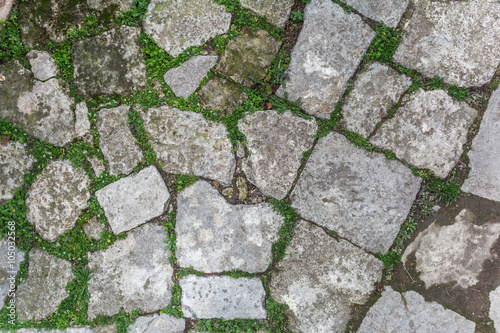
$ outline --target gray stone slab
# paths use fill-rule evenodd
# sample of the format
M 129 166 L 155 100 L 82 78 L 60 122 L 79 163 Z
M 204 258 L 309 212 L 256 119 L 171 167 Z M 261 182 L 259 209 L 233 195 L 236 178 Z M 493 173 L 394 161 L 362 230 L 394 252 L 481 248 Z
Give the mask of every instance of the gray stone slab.
M 497 331 L 500 331 L 500 286 L 490 293 L 489 295 L 490 305 L 489 316 L 494 322 L 494 326 Z
M 265 16 L 269 22 L 277 26 L 278 28 L 283 29 L 285 26 L 289 18 L 291 10 L 294 4 L 294 0 L 241 0 L 242 7 L 257 15 L 261 16 Z
M 320 228 L 304 221 L 299 221 L 295 230 L 295 234 L 287 248 L 284 259 L 276 265 L 270 287 L 272 297 L 279 303 L 286 303 L 289 307 L 290 329 L 295 332 L 345 332 L 350 316 L 350 312 L 352 304 L 364 304 L 375 289 L 375 285 L 382 277 L 383 264 L 379 260 L 344 240 L 337 240 L 329 236 Z
M 24 259 L 25 252 L 18 249 L 15 245 L 14 238 L 11 234 L 11 236 L 0 239 L 0 308 L 4 306 L 7 296 L 11 297 L 10 293 L 15 292 L 15 279 L 18 272 L 20 264 Z M 15 228 L 15 224 L 10 225 L 8 223 L 8 233 L 15 233 L 15 229 L 10 228 Z
M 96 177 L 99 177 L 102 173 L 102 172 L 106 171 L 106 169 L 103 162 L 98 158 L 95 156 L 91 157 L 87 157 L 87 158 L 91 165 Z
M 168 189 L 155 166 L 150 166 L 137 173 L 121 179 L 99 190 L 95 193 L 98 200 L 108 220 L 112 230 L 116 234 L 130 230 L 162 214 L 166 211 L 170 196 Z
M 22 185 L 24 181 L 24 174 L 30 170 L 35 160 L 32 155 L 28 152 L 28 148 L 26 144 L 13 141 L 9 141 L 6 145 L 0 145 L 0 200 L 9 200 L 13 198 L 16 189 Z
M 223 78 L 215 77 L 210 80 L 200 89 L 199 94 L 200 103 L 204 108 L 212 110 L 221 110 L 224 115 L 231 114 L 235 111 L 237 107 L 243 104 L 248 98 L 248 97 L 244 90 L 235 83 Z
M 95 217 L 88 222 L 84 224 L 83 225 L 83 229 L 86 236 L 94 240 L 99 240 L 101 236 L 102 232 L 106 231 L 106 226 L 98 221 Z
M 185 327 L 185 319 L 183 318 L 178 319 L 167 314 L 155 314 L 151 316 L 144 316 L 137 318 L 135 322 L 130 326 L 130 333 L 184 333 Z
M 285 90 L 288 94 L 288 99 L 294 101 L 301 98 L 303 109 L 309 114 L 322 118 L 328 118 L 333 111 L 335 105 L 345 91 L 348 81 L 355 72 L 376 33 L 357 15 L 345 12 L 341 7 L 330 0 L 313 0 L 305 7 L 304 24 L 291 54 L 291 59 L 285 80 L 286 88 L 282 85 L 276 93 L 283 98 Z
M 397 26 L 404 12 L 408 5 L 410 0 L 379 0 L 375 1 L 371 0 L 346 0 L 345 3 L 351 6 L 359 12 L 364 15 L 376 21 L 383 21 L 386 26 L 393 27 Z
M 115 13 L 118 14 L 119 12 L 126 11 L 130 10 L 134 1 L 135 0 L 87 0 L 88 7 L 95 10 L 102 11 L 111 6 L 116 6 Z
M 85 102 L 80 102 L 76 104 L 75 113 L 76 117 L 75 126 L 75 133 L 77 137 L 83 137 L 90 133 L 91 124 L 88 118 L 88 109 Z
M 16 0 L 2 0 L 4 1 L 0 2 L 0 20 L 7 20 L 9 16 L 11 9 L 15 1 Z M 1 31 L 1 27 L 0 25 L 0 29 Z
M 226 276 L 219 276 L 201 277 L 190 275 L 180 280 L 180 284 L 182 291 L 181 301 L 183 314 L 186 318 L 199 319 L 219 318 L 227 320 L 238 319 L 263 319 L 267 317 L 266 311 L 264 307 L 265 297 L 265 291 L 261 281 L 257 278 L 240 278 L 236 279 Z
M 40 329 L 42 330 L 32 329 L 22 329 L 14 331 L 17 333 L 115 333 L 117 332 L 115 324 L 105 326 L 97 326 L 92 328 L 90 327 L 77 327 L 69 328 L 65 330 L 48 330 Z
M 45 81 L 56 76 L 58 73 L 58 69 L 56 64 L 54 60 L 48 52 L 35 50 L 31 50 L 26 56 L 30 63 L 31 67 L 31 71 L 33 72 L 35 79 Z
M 332 133 L 325 137 L 320 138 L 312 154 L 291 195 L 292 205 L 302 217 L 335 231 L 341 236 L 373 252 L 385 253 L 392 244 L 413 203 L 420 187 L 421 179 L 413 175 L 409 169 L 396 160 L 387 160 L 384 155 L 367 151 L 356 147 L 340 134 Z

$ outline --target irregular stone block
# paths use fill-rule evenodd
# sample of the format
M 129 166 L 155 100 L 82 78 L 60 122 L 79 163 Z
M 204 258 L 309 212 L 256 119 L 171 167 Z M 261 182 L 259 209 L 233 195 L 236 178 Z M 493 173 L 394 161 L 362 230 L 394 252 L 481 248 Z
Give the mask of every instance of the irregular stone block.
M 14 0 L 2 0 L 0 3 L 0 20 L 7 20 L 9 16 L 11 9 L 14 3 Z M 0 25 L 0 29 L 1 31 L 1 27 Z
M 16 189 L 22 185 L 24 180 L 24 174 L 30 170 L 35 160 L 29 152 L 27 146 L 28 145 L 13 141 L 9 141 L 5 146 L 0 145 L 0 200 L 9 200 L 13 198 Z
M 15 290 L 15 278 L 19 270 L 20 263 L 24 260 L 25 251 L 20 251 L 15 245 L 14 239 L 10 237 L 6 237 L 0 240 L 0 308 L 4 306 L 6 298 L 11 292 Z M 8 232 L 13 232 L 9 228 Z
M 75 130 L 77 138 L 78 137 L 82 137 L 86 135 L 90 132 L 91 124 L 88 118 L 88 109 L 85 102 L 80 102 L 76 104 L 75 114 L 76 114 Z
M 376 21 L 383 21 L 387 27 L 396 27 L 409 3 L 409 0 L 384 0 L 380 1 L 364 0 L 346 0 L 345 3 L 351 6 L 359 12 L 364 15 Z
M 91 157 L 87 157 L 88 160 L 91 164 L 92 168 L 94 171 L 96 177 L 99 177 L 102 173 L 102 172 L 106 171 L 106 169 L 102 161 L 98 158 L 95 156 Z
M 94 240 L 99 240 L 101 236 L 102 232 L 106 231 L 106 226 L 98 221 L 95 217 L 92 219 L 87 223 L 83 224 L 83 229 L 86 236 Z
M 277 26 L 278 28 L 283 29 L 285 25 L 289 18 L 291 10 L 294 4 L 294 0 L 241 0 L 242 7 L 247 9 L 259 16 L 265 16 L 269 22 Z
M 182 318 L 178 319 L 167 314 L 155 314 L 151 316 L 145 316 L 137 318 L 135 322 L 130 326 L 130 333 L 183 333 L 185 329 L 185 320 Z
M 56 64 L 54 60 L 50 55 L 50 54 L 44 51 L 31 50 L 26 56 L 30 63 L 31 67 L 31 71 L 33 72 L 35 79 L 45 81 L 56 76 L 58 73 L 58 69 Z
M 210 80 L 200 89 L 199 94 L 200 103 L 204 108 L 214 110 L 221 110 L 224 115 L 231 114 L 235 111 L 237 106 L 242 105 L 248 98 L 247 94 L 236 84 L 226 79 L 218 77 L 215 77 Z
M 104 11 L 107 8 L 111 6 L 116 6 L 115 13 L 118 14 L 121 12 L 130 10 L 134 1 L 135 0 L 87 0 L 87 5 L 88 3 L 89 8 L 100 11 Z
M 497 331 L 500 331 L 500 286 L 493 291 L 489 293 L 490 305 L 489 316 L 494 322 L 494 326 Z

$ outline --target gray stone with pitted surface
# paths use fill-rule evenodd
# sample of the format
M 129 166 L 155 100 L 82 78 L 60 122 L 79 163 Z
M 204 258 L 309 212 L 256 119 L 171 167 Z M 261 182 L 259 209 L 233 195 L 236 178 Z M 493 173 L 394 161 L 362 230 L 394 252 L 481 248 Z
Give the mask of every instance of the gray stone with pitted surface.
M 224 115 L 231 114 L 235 111 L 237 107 L 241 105 L 249 98 L 242 88 L 230 80 L 218 77 L 215 77 L 210 80 L 200 89 L 199 93 L 200 103 L 204 108 L 212 110 L 221 110 Z
M 500 331 L 500 286 L 490 293 L 489 295 L 490 303 L 490 307 L 489 316 L 494 322 L 494 326 L 497 331 Z
M 6 20 L 9 16 L 11 9 L 15 1 L 16 0 L 1 0 L 0 3 L 0 20 Z M 0 23 L 0 30 L 2 29 L 2 25 Z
M 18 249 L 15 245 L 14 236 L 9 237 L 7 236 L 0 240 L 0 307 L 3 307 L 6 299 L 12 291 L 15 291 L 15 279 L 20 267 L 20 263 L 24 260 L 24 256 L 25 252 Z M 7 224 L 8 232 L 15 232 L 15 224 Z M 13 231 L 9 228 L 14 228 Z
M 83 229 L 86 236 L 94 240 L 99 240 L 101 236 L 102 232 L 106 231 L 106 226 L 102 223 L 101 223 L 94 217 L 88 222 L 84 224 L 83 225 Z
M 185 329 L 185 320 L 182 318 L 178 319 L 167 314 L 155 314 L 151 316 L 144 316 L 137 318 L 135 322 L 130 326 L 130 333 L 183 333 Z
M 398 24 L 405 10 L 408 5 L 410 0 L 379 0 L 375 1 L 371 0 L 345 0 L 345 3 L 351 6 L 359 12 L 364 15 L 376 21 L 383 21 L 387 27 L 396 27 Z
M 285 25 L 289 18 L 291 10 L 294 4 L 294 0 L 241 0 L 242 7 L 247 9 L 256 14 L 260 16 L 265 16 L 269 22 L 275 25 L 279 28 L 283 29 Z
M 76 117 L 75 126 L 76 137 L 83 137 L 90 133 L 91 124 L 88 118 L 88 109 L 85 102 L 80 102 L 76 104 L 75 113 Z
M 130 10 L 134 1 L 135 0 L 87 0 L 87 5 L 88 3 L 89 8 L 100 11 L 102 11 L 111 6 L 116 6 L 115 13 L 118 14 L 121 12 Z
M 9 200 L 13 198 L 16 189 L 22 185 L 24 180 L 23 176 L 30 170 L 34 162 L 34 159 L 28 151 L 28 145 L 13 141 L 9 141 L 6 145 L 0 145 L 0 200 Z
M 31 50 L 26 56 L 30 62 L 31 68 L 35 78 L 42 81 L 45 81 L 56 76 L 58 73 L 58 69 L 56 64 L 54 60 L 50 55 L 50 54 L 44 51 Z

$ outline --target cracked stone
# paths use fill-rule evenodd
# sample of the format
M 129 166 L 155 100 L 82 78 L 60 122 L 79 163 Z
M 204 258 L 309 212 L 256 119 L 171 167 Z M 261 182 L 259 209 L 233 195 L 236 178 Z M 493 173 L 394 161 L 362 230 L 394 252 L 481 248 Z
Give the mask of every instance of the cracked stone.
M 76 117 L 75 126 L 76 137 L 83 137 L 90 133 L 91 124 L 88 118 L 88 109 L 85 102 L 80 102 L 76 104 L 75 113 Z
M 130 333 L 183 333 L 185 329 L 185 320 L 182 318 L 178 319 L 167 314 L 155 314 L 151 316 L 144 316 L 137 318 L 135 322 L 130 326 Z
M 366 0 L 346 0 L 345 3 L 351 6 L 359 12 L 364 15 L 376 21 L 383 21 L 386 26 L 395 28 L 398 24 L 403 14 L 409 3 L 409 0 L 384 0 L 380 1 Z
M 207 82 L 199 91 L 199 95 L 200 103 L 204 108 L 214 110 L 221 110 L 224 115 L 231 114 L 235 111 L 237 106 L 242 105 L 248 98 L 247 94 L 235 83 L 223 78 L 215 77 Z
M 95 217 L 92 219 L 87 223 L 83 224 L 83 229 L 86 236 L 94 240 L 99 240 L 101 236 L 102 232 L 106 231 L 106 226 L 98 221 Z
M 29 61 L 31 66 L 31 70 L 34 75 L 35 79 L 45 81 L 56 76 L 58 73 L 58 69 L 54 59 L 50 55 L 50 54 L 44 51 L 31 50 L 26 56 Z
M 4 307 L 5 301 L 11 290 L 14 290 L 15 278 L 20 268 L 20 264 L 24 259 L 25 252 L 20 250 L 16 247 L 14 242 L 10 239 L 6 237 L 7 238 L 0 239 L 0 307 Z
M 493 291 L 489 293 L 490 305 L 489 316 L 494 322 L 494 326 L 497 331 L 500 331 L 500 286 Z
M 9 200 L 13 198 L 16 189 L 22 185 L 24 181 L 24 174 L 30 170 L 35 160 L 32 155 L 28 151 L 28 145 L 14 141 L 10 141 L 5 145 L 0 145 L 0 200 Z
M 278 28 L 283 29 L 285 26 L 289 18 L 291 10 L 294 4 L 294 0 L 241 0 L 242 7 L 249 10 L 257 15 L 261 16 L 265 16 L 269 22 L 277 26 Z

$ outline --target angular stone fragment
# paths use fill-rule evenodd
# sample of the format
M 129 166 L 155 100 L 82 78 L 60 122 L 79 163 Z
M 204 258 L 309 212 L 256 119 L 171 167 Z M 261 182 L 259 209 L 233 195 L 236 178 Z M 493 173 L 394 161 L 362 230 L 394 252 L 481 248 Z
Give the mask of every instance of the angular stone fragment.
M 86 236 L 94 240 L 99 240 L 101 236 L 102 232 L 106 231 L 106 226 L 98 221 L 97 218 L 93 218 L 87 223 L 83 224 L 83 229 Z
M 106 169 L 102 161 L 98 158 L 95 156 L 91 157 L 87 157 L 87 158 L 91 164 L 92 168 L 94 171 L 96 177 L 99 177 L 102 173 L 102 172 L 106 171 Z
M 276 265 L 276 274 L 271 281 L 271 295 L 276 302 L 288 304 L 289 308 L 287 312 L 291 321 L 290 327 L 293 332 L 345 332 L 352 304 L 364 304 L 375 288 L 375 284 L 381 279 L 384 266 L 380 261 L 344 240 L 337 240 L 327 235 L 324 231 L 308 222 L 300 221 L 295 230 L 295 234 L 286 251 L 285 258 Z
M 167 314 L 155 314 L 151 316 L 147 316 L 139 317 L 130 327 L 130 333 L 183 333 L 185 329 L 185 320 L 182 318 L 178 319 Z
M 284 28 L 287 21 L 290 15 L 291 10 L 294 4 L 294 0 L 241 0 L 242 7 L 247 9 L 256 14 L 260 16 L 265 16 L 269 22 L 275 25 L 279 28 Z
M 159 172 L 153 165 L 137 173 L 121 179 L 97 191 L 96 196 L 107 217 L 112 230 L 116 234 L 130 230 L 165 212 L 170 198 L 170 194 Z
M 85 102 L 79 102 L 76 106 L 75 112 L 76 116 L 75 128 L 76 136 L 78 137 L 82 137 L 88 134 L 90 131 L 91 124 L 88 118 L 88 109 Z
M 185 98 L 194 93 L 209 70 L 217 64 L 218 56 L 196 56 L 191 59 L 183 63 L 181 66 L 173 68 L 167 71 L 164 76 L 164 79 L 176 96 L 181 96 Z
M 351 6 L 362 14 L 376 21 L 383 21 L 387 27 L 396 27 L 398 24 L 405 10 L 409 3 L 409 0 L 379 0 L 375 1 L 371 0 L 346 0 L 345 3 Z
M 394 56 L 394 60 L 429 77 L 440 76 L 446 83 L 464 86 L 480 86 L 490 81 L 495 72 L 500 61 L 500 48 L 493 46 L 500 44 L 500 26 L 497 22 L 500 18 L 500 3 L 494 0 L 472 0 L 468 1 L 450 1 L 440 2 L 420 1 L 417 5 L 409 24 L 405 29 L 401 42 Z
M 211 0 L 152 0 L 149 4 L 146 14 L 143 21 L 143 25 L 145 32 L 153 38 L 159 46 L 175 57 L 182 53 L 183 50 L 191 46 L 200 46 L 216 35 L 226 33 L 229 29 L 231 21 L 231 14 L 225 10 L 223 6 Z
M 385 253 L 391 245 L 407 215 L 419 190 L 421 179 L 413 175 L 410 170 L 396 160 L 388 160 L 381 154 L 366 151 L 355 146 L 340 134 L 332 133 L 320 139 L 291 195 L 292 205 L 302 217 L 335 231 L 341 236 L 373 252 Z
M 395 116 L 384 123 L 370 141 L 373 145 L 393 151 L 398 158 L 402 159 L 419 168 L 424 168 L 433 171 L 438 177 L 445 178 L 457 162 L 463 152 L 463 145 L 466 141 L 468 130 L 477 115 L 476 111 L 464 102 L 459 102 L 454 100 L 442 90 L 425 91 L 421 89 L 403 106 L 397 110 Z
M 377 123 L 381 121 L 397 103 L 404 91 L 408 89 L 413 82 L 410 78 L 397 72 L 388 66 L 373 62 L 361 71 L 356 80 L 353 89 L 348 95 L 342 108 L 345 123 L 348 130 L 353 131 L 367 138 L 376 127 Z
M 50 55 L 50 54 L 44 51 L 31 50 L 26 56 L 30 62 L 31 68 L 35 78 L 42 81 L 45 81 L 56 76 L 58 73 L 58 69 L 56 64 L 54 60 Z
M 207 82 L 200 90 L 199 93 L 200 103 L 204 108 L 214 110 L 221 110 L 224 115 L 231 114 L 236 110 L 236 107 L 244 103 L 248 98 L 247 94 L 236 84 L 226 79 L 218 77 L 215 77 Z
M 414 252 L 416 259 L 416 270 L 420 273 L 419 277 L 425 284 L 427 288 L 437 284 L 454 283 L 463 288 L 467 288 L 479 282 L 478 277 L 482 270 L 483 263 L 492 256 L 491 249 L 500 236 L 500 221 L 489 221 L 485 224 L 481 217 L 477 217 L 470 210 L 464 209 L 455 218 L 454 224 L 441 226 L 435 222 L 419 234 L 417 238 L 407 248 L 402 259 L 405 263 L 409 255 Z M 478 222 L 482 225 L 473 224 Z
M 236 279 L 226 276 L 220 276 L 200 277 L 191 275 L 180 280 L 180 284 L 182 291 L 181 301 L 182 305 L 182 310 L 186 318 L 200 319 L 217 318 L 228 320 L 240 318 L 245 319 L 264 319 L 267 315 L 264 307 L 265 297 L 265 291 L 261 281 L 257 278 L 240 278 Z
M 111 316 L 116 314 L 120 311 L 129 312 L 141 308 L 144 313 L 149 313 L 159 311 L 168 305 L 171 297 L 173 269 L 168 262 L 169 251 L 165 249 L 164 241 L 167 235 L 162 226 L 150 223 L 139 227 L 128 233 L 126 239 L 117 241 L 108 249 L 95 252 L 89 254 L 89 267 L 92 273 L 92 277 L 88 283 L 89 297 L 88 314 L 90 320 L 94 319 L 98 315 L 104 315 Z
M 100 11 L 102 11 L 111 6 L 112 6 L 116 7 L 115 12 L 116 13 L 117 13 L 130 10 L 134 1 L 135 0 L 87 0 L 87 5 L 88 3 L 89 8 Z
M 278 238 L 278 232 L 283 222 L 283 218 L 276 214 L 268 203 L 263 203 L 256 205 L 231 205 L 208 183 L 204 181 L 199 181 L 179 193 L 176 228 L 177 240 L 177 258 L 181 267 L 188 267 L 192 266 L 196 269 L 208 273 L 213 273 L 227 271 L 235 269 L 256 273 L 265 271 L 272 262 L 271 246 Z
M 34 159 L 27 149 L 28 145 L 13 141 L 9 141 L 6 146 L 0 145 L 0 201 L 12 199 L 15 193 L 16 188 L 22 185 L 24 180 L 24 174 L 30 170 L 34 162 Z
M 494 326 L 497 331 L 500 331 L 500 286 L 493 291 L 489 293 L 490 305 L 489 316 L 494 322 Z
M 6 237 L 0 240 L 0 308 L 4 306 L 6 298 L 11 292 L 15 290 L 15 279 L 18 272 L 20 264 L 24 259 L 24 251 L 20 251 L 16 246 L 13 238 Z M 10 228 L 12 225 L 8 225 Z M 10 229 L 8 231 L 13 232 Z
M 386 287 L 386 291 L 382 292 L 382 296 L 369 311 L 357 333 L 389 332 L 412 333 L 410 332 L 457 333 L 475 333 L 475 323 L 450 310 L 445 309 L 442 305 L 434 302 L 426 302 L 424 297 L 413 291 L 409 291 L 401 294 L 399 292 L 393 291 L 390 287 Z
M 74 73 L 75 83 L 77 84 L 79 93 L 86 97 L 92 97 L 106 95 L 127 95 L 146 86 L 146 67 L 143 61 L 143 55 L 140 49 L 139 37 L 140 29 L 123 25 L 96 36 L 75 42 L 72 55 L 75 68 Z
M 32 319 L 37 321 L 56 311 L 58 306 L 63 300 L 69 296 L 69 292 L 65 288 L 68 283 L 75 278 L 71 268 L 71 264 L 67 261 L 48 254 L 37 248 L 30 251 L 29 258 L 28 278 L 18 286 L 16 293 L 16 304 L 17 318 L 19 321 Z
M 4 0 L 0 1 L 0 20 L 7 20 L 9 16 L 11 9 L 15 1 L 13 0 Z M 2 28 L 0 24 L 0 31 L 1 29 Z
M 99 144 L 103 154 L 108 163 L 109 171 L 110 175 L 129 174 L 139 163 L 144 162 L 144 158 L 140 149 L 136 143 L 129 126 L 128 121 L 130 107 L 123 105 L 118 107 L 110 109 L 102 109 L 97 114 L 97 128 L 99 132 L 100 138 Z
M 376 33 L 357 15 L 345 12 L 341 7 L 330 0 L 313 0 L 305 7 L 304 24 L 292 52 L 290 65 L 287 71 L 286 86 L 282 85 L 276 93 L 283 98 L 285 90 L 288 94 L 288 99 L 294 101 L 300 98 L 303 103 L 301 107 L 309 114 L 322 118 L 328 118 L 333 111 L 335 105 L 345 91 L 349 79 L 355 72 Z
M 235 168 L 235 158 L 232 146 L 228 138 L 226 129 L 223 125 L 207 121 L 201 114 L 187 111 L 183 111 L 167 106 L 142 110 L 141 115 L 144 121 L 144 127 L 149 136 L 153 148 L 162 164 L 163 170 L 168 173 L 177 173 L 201 176 L 219 181 L 225 185 L 230 185 Z
M 259 111 L 245 117 L 238 122 L 238 128 L 245 135 L 250 156 L 243 160 L 242 168 L 251 183 L 255 184 L 265 195 L 281 200 L 286 196 L 294 181 L 301 163 L 302 153 L 311 148 L 314 141 L 314 135 L 317 129 L 317 123 L 313 120 L 306 120 L 292 115 L 290 111 L 280 114 L 275 111 Z
M 42 238 L 50 242 L 54 241 L 61 235 L 68 230 L 72 229 L 81 213 L 83 209 L 87 208 L 90 195 L 88 188 L 91 182 L 82 168 L 74 168 L 69 160 L 57 160 L 49 163 L 31 186 L 28 192 L 26 217 L 29 222 L 34 225 L 37 232 Z

